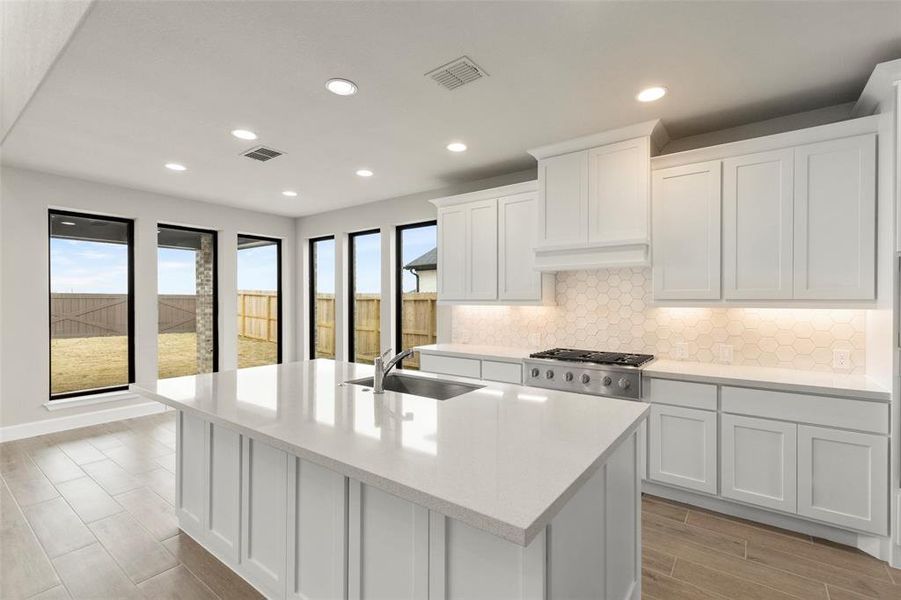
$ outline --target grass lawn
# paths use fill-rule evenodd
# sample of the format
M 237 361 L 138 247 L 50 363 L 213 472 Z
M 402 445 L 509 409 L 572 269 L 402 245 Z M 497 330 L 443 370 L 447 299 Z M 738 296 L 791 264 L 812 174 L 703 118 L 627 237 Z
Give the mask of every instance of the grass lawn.
M 127 382 L 127 338 L 123 336 L 74 338 L 51 340 L 52 393 L 57 393 L 111 386 L 122 385 Z M 158 339 L 159 357 L 159 378 L 165 378 L 196 373 L 196 335 L 192 333 L 161 334 Z M 277 343 L 247 338 L 238 337 L 238 364 L 240 368 L 276 363 Z

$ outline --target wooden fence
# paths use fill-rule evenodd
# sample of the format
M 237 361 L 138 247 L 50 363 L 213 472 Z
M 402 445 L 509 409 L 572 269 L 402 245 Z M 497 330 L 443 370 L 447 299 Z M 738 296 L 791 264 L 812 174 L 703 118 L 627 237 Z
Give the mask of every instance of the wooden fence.
M 278 298 L 276 292 L 264 291 L 238 291 L 238 300 L 237 329 L 240 336 L 272 342 L 278 342 Z
M 402 299 L 402 315 L 403 347 L 408 348 L 420 345 L 435 343 L 437 338 L 436 313 L 437 293 L 405 293 Z M 379 351 L 381 298 L 374 294 L 357 294 L 355 298 L 355 353 L 359 361 L 372 362 Z M 318 357 L 333 358 L 335 354 L 335 299 L 333 294 L 317 294 L 316 303 L 316 353 Z M 419 368 L 418 356 L 404 361 L 404 366 L 408 368 Z

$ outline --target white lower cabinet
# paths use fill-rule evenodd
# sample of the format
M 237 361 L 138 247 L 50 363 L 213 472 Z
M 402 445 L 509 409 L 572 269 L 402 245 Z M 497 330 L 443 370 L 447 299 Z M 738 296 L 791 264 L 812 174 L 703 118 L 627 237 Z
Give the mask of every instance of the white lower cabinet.
M 721 496 L 756 505 L 788 512 L 795 512 L 797 507 L 796 491 L 797 471 L 797 424 L 724 414 L 721 418 Z
M 177 422 L 177 467 L 176 512 L 182 529 L 194 537 L 202 537 L 204 533 L 205 509 L 207 495 L 206 480 L 206 448 L 207 444 L 206 421 L 179 411 Z
M 288 457 L 285 452 L 249 438 L 244 438 L 243 463 L 247 469 L 243 479 L 242 543 L 241 562 L 243 571 L 250 581 L 268 596 L 275 598 L 283 598 L 285 594 L 287 531 L 287 493 Z
M 717 493 L 717 413 L 698 409 L 652 404 L 649 426 L 650 432 L 650 444 L 649 479 L 712 494 Z
M 209 491 L 205 527 L 205 534 L 208 544 L 219 556 L 236 561 L 240 558 L 240 548 L 241 473 L 242 455 L 241 437 L 238 433 L 215 424 L 208 424 L 208 454 L 207 462 Z
M 798 429 L 798 513 L 808 517 L 881 535 L 888 534 L 888 439 L 882 436 L 801 425 Z

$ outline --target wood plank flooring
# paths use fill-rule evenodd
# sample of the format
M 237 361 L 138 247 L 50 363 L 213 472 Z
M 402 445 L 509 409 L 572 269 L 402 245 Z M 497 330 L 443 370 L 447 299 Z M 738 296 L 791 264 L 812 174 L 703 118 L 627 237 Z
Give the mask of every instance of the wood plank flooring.
M 260 594 L 178 529 L 174 510 L 175 430 L 173 412 L 162 414 L 0 444 L 0 598 L 14 600 L 87 598 L 224 599 L 261 598 Z M 901 600 L 901 572 L 859 551 L 828 542 L 645 495 L 643 502 L 643 598 L 653 600 Z

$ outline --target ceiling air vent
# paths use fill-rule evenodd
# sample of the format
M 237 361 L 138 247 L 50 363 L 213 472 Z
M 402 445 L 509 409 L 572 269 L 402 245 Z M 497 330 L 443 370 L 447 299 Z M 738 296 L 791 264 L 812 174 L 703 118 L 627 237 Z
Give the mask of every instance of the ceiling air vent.
M 242 153 L 243 156 L 262 162 L 266 162 L 285 153 L 261 145 L 252 148 Z
M 453 90 L 489 74 L 476 64 L 467 56 L 463 56 L 427 73 L 425 75 L 450 90 Z

